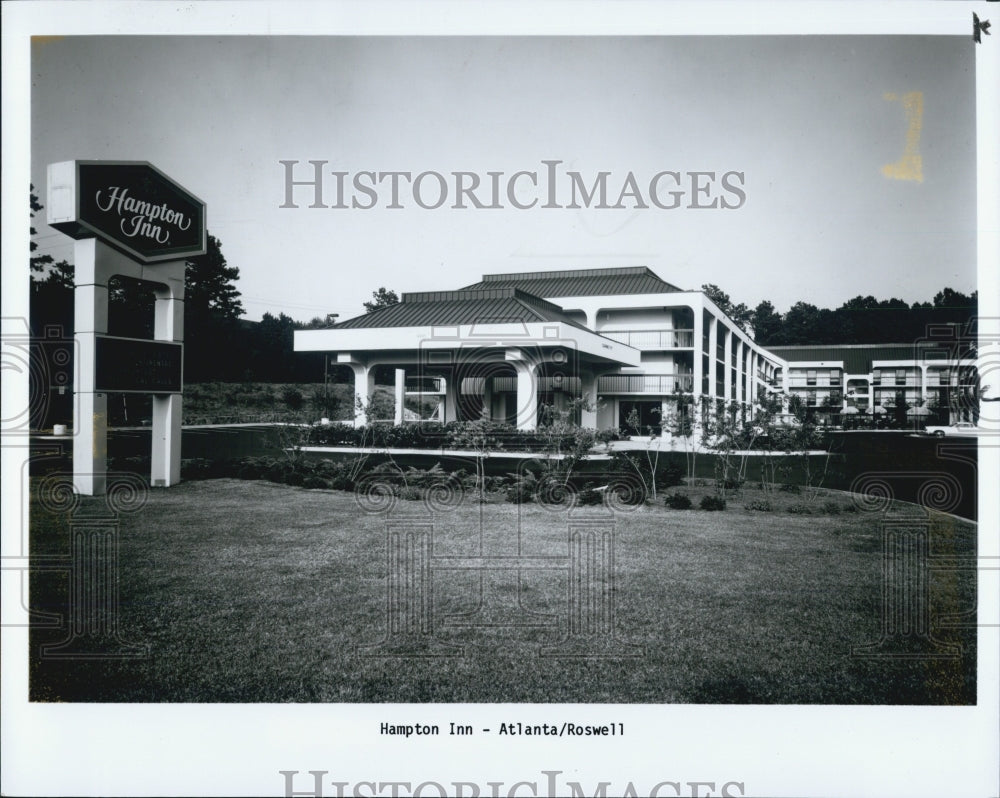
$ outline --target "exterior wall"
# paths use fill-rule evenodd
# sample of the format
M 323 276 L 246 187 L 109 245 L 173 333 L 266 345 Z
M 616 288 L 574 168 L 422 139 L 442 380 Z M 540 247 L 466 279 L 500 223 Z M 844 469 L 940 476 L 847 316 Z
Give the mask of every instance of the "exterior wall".
M 607 409 L 597 417 L 598 427 L 605 428 L 616 425 L 620 415 L 617 409 L 622 401 L 660 401 L 664 409 L 674 406 L 673 393 L 693 394 L 695 408 L 700 406 L 702 398 L 750 403 L 765 393 L 767 380 L 772 378 L 782 362 L 759 346 L 701 292 L 678 292 L 668 294 L 592 297 L 549 297 L 553 301 L 603 335 L 641 350 L 640 366 L 605 373 L 599 381 L 599 395 L 607 407 L 614 405 L 614 412 Z

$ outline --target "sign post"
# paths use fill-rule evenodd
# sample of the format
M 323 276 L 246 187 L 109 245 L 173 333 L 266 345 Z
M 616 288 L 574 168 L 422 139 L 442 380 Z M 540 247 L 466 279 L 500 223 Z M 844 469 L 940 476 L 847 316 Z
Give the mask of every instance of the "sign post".
M 48 224 L 75 239 L 75 338 L 80 359 L 74 421 L 73 465 L 75 490 L 84 495 L 104 495 L 106 487 L 107 461 L 107 392 L 152 393 L 153 412 L 151 486 L 170 486 L 180 481 L 184 291 L 186 258 L 206 253 L 205 204 L 147 162 L 69 161 L 48 165 Z M 154 283 L 155 296 L 154 341 L 108 337 L 108 281 L 116 275 Z

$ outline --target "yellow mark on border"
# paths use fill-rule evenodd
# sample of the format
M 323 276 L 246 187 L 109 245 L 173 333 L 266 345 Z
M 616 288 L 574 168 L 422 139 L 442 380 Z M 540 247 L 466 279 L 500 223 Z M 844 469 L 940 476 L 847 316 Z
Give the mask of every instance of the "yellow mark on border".
M 919 143 L 922 126 L 923 104 L 923 92 L 906 92 L 900 96 L 894 93 L 883 94 L 884 99 L 889 102 L 901 102 L 908 124 L 903 152 L 898 161 L 881 166 L 881 173 L 887 178 L 899 180 L 923 181 L 921 156 L 919 152 Z

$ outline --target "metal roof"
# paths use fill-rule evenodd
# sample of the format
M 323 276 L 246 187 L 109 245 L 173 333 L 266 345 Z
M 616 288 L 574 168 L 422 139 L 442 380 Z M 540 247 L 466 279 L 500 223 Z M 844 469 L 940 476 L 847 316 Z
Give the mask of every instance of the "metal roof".
M 867 373 L 871 371 L 873 361 L 894 361 L 911 360 L 916 363 L 936 360 L 957 359 L 961 356 L 958 352 L 965 351 L 957 346 L 931 342 L 918 342 L 907 344 L 882 344 L 803 346 L 765 346 L 766 350 L 791 363 L 806 361 L 842 361 L 847 372 L 857 374 Z
M 608 268 L 491 274 L 484 275 L 482 281 L 465 287 L 472 290 L 502 286 L 517 287 L 540 297 L 585 296 L 660 293 L 679 292 L 683 290 L 664 281 L 647 267 L 623 267 L 619 268 Z
M 334 329 L 422 326 L 441 325 L 558 322 L 566 323 L 581 329 L 588 329 L 565 315 L 559 306 L 510 286 L 492 286 L 486 289 L 433 292 L 404 293 L 400 302 L 337 324 Z

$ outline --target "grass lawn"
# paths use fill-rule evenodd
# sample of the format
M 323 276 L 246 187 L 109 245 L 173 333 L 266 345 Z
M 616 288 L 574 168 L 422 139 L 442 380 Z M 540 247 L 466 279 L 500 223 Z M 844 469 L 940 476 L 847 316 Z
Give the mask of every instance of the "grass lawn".
M 682 511 L 649 505 L 627 512 L 587 507 L 559 511 L 535 505 L 479 504 L 469 496 L 457 507 L 433 511 L 422 501 L 400 501 L 387 513 L 362 513 L 351 494 L 229 479 L 183 483 L 168 490 L 153 490 L 142 510 L 122 517 L 119 536 L 119 625 L 122 640 L 149 645 L 147 658 L 113 660 L 62 660 L 39 657 L 39 646 L 65 639 L 68 629 L 32 629 L 30 697 L 38 701 L 326 702 L 538 702 L 921 704 L 975 704 L 975 614 L 963 616 L 964 627 L 944 627 L 939 620 L 975 610 L 975 570 L 930 570 L 929 591 L 933 636 L 938 642 L 961 645 L 960 657 L 928 659 L 935 647 L 924 639 L 887 642 L 880 658 L 854 656 L 851 648 L 878 641 L 882 624 L 882 519 L 930 525 L 931 557 L 973 557 L 976 550 L 976 525 L 900 503 L 880 514 L 821 511 L 823 501 L 851 504 L 848 495 L 830 492 L 812 503 L 812 515 L 787 511 L 803 497 L 783 497 L 775 512 L 753 512 L 743 506 L 761 495 L 750 489 L 732 498 L 725 512 Z M 386 649 L 370 648 L 388 635 L 386 519 L 402 524 L 433 524 L 434 557 L 471 557 L 480 551 L 556 558 L 561 570 L 522 570 L 520 581 L 521 615 L 551 625 L 511 626 L 511 613 L 518 610 L 516 570 L 479 572 L 439 568 L 430 572 L 430 644 L 462 654 L 457 657 L 386 656 Z M 583 656 L 540 656 L 568 635 L 567 535 L 570 523 L 589 521 L 615 530 L 614 642 L 586 637 Z M 32 497 L 32 556 L 66 556 L 70 550 L 69 517 L 48 510 Z M 33 573 L 30 598 L 34 609 L 66 615 L 70 576 L 59 570 Z M 478 626 L 453 622 L 475 612 L 481 591 L 488 597 Z M 103 500 L 86 499 L 77 514 L 103 507 Z M 709 488 L 683 488 L 696 502 Z

